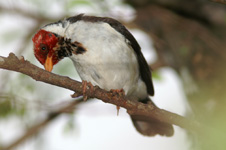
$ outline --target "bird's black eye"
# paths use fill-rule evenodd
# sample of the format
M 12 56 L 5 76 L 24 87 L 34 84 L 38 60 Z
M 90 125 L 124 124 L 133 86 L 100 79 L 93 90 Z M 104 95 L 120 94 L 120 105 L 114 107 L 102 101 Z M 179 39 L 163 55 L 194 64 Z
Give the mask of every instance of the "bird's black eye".
M 46 51 L 48 50 L 47 45 L 43 44 L 40 44 L 40 49 L 45 52 Z

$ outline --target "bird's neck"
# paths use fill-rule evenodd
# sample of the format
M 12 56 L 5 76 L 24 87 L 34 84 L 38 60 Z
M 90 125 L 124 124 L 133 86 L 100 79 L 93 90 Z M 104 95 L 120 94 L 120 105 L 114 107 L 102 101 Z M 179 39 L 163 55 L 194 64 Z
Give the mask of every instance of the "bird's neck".
M 65 57 L 69 57 L 73 55 L 71 54 L 79 55 L 77 54 L 82 54 L 86 52 L 86 50 L 82 45 L 81 43 L 74 41 L 76 42 L 72 42 L 71 39 L 69 39 L 62 37 L 58 37 L 58 42 L 55 48 L 53 49 L 58 52 L 57 53 L 59 59 L 63 59 Z

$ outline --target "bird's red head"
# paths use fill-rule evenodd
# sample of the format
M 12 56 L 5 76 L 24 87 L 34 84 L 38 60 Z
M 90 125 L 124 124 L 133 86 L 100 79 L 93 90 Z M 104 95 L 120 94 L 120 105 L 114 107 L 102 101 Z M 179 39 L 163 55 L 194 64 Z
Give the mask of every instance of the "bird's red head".
M 56 52 L 57 42 L 58 44 L 58 39 L 56 35 L 52 33 L 41 29 L 41 30 L 38 31 L 32 39 L 34 47 L 34 52 L 35 56 L 42 65 L 44 65 L 45 69 L 46 70 L 51 72 L 53 68 L 54 65 L 59 62 L 59 59 Z

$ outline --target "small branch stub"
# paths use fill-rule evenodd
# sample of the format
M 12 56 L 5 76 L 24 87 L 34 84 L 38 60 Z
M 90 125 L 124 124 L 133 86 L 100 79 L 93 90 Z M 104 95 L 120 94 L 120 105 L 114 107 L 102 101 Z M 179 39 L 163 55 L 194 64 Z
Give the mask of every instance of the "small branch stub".
M 3 64 L 5 60 L 4 59 L 4 58 L 0 56 L 0 63 Z

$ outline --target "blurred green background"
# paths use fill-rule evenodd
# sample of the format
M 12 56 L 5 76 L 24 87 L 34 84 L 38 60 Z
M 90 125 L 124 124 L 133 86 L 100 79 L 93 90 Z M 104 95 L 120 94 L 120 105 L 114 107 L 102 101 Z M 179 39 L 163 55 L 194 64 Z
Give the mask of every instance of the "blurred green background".
M 90 142 L 94 149 L 150 149 L 213 150 L 211 149 L 222 150 L 226 149 L 226 119 L 225 114 L 226 94 L 225 90 L 226 80 L 225 69 L 226 51 L 226 5 L 205 0 L 123 0 L 67 0 L 63 1 L 57 0 L 48 1 L 40 0 L 0 0 L 0 56 L 7 56 L 12 51 L 18 56 L 23 56 L 32 63 L 43 68 L 34 57 L 31 38 L 39 28 L 48 23 L 81 13 L 92 15 L 113 17 L 117 19 L 130 29 L 142 47 L 144 55 L 153 69 L 153 76 L 156 95 L 153 99 L 159 107 L 175 112 L 198 121 L 208 128 L 202 135 L 195 133 L 187 133 L 182 129 L 176 128 L 176 139 L 156 137 L 150 138 L 139 136 L 132 126 L 125 111 L 122 110 L 121 118 L 116 117 L 115 107 L 99 102 L 89 102 L 79 105 L 74 112 L 65 115 L 57 121 L 52 121 L 50 126 L 31 137 L 25 144 L 21 142 L 17 148 L 24 149 L 61 149 L 67 147 L 67 149 L 91 149 L 84 146 Z M 47 116 L 49 112 L 72 100 L 69 95 L 73 92 L 61 88 L 35 81 L 27 76 L 5 70 L 0 70 L 0 147 L 4 147 L 13 143 L 13 141 L 25 133 L 28 128 L 42 121 Z M 70 60 L 64 59 L 54 69 L 54 73 L 70 77 L 76 80 L 80 80 Z M 98 122 L 98 116 L 102 116 L 102 122 L 126 120 L 125 129 L 120 123 L 116 123 L 112 126 L 106 127 L 106 135 L 99 139 L 99 144 L 94 142 L 96 137 L 102 132 L 103 127 L 97 124 L 93 126 L 93 122 Z M 81 116 L 91 121 L 86 123 L 94 127 L 86 134 L 92 136 L 86 144 L 83 136 L 86 129 L 79 128 L 79 121 L 85 121 L 79 117 L 79 111 Z M 108 146 L 98 146 L 111 137 L 119 138 L 119 141 L 124 141 L 124 145 L 120 147 L 117 142 L 104 143 Z M 119 134 L 108 133 L 110 129 Z M 57 140 L 52 136 L 60 136 Z M 54 134 L 56 131 L 63 134 Z M 125 134 L 129 137 L 120 137 Z M 127 125 L 131 130 L 127 131 Z M 51 142 L 56 142 L 55 146 Z

